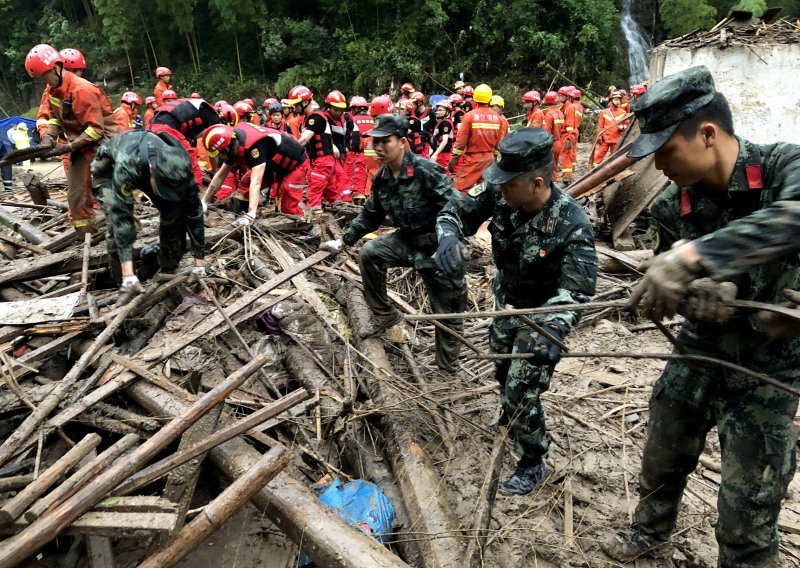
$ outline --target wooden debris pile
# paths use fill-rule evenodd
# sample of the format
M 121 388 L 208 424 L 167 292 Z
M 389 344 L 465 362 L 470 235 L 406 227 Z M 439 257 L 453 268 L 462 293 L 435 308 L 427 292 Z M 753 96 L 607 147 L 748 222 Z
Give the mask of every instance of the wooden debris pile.
M 457 375 L 441 374 L 434 365 L 432 322 L 412 322 L 410 343 L 396 345 L 369 335 L 373 320 L 364 300 L 355 250 L 334 257 L 316 250 L 321 239 L 336 237 L 355 210 L 348 206 L 332 211 L 328 222 L 313 226 L 280 214 L 267 215 L 249 229 L 234 229 L 231 214 L 212 208 L 207 227 L 207 279 L 198 281 L 181 274 L 156 274 L 144 283 L 148 292 L 118 306 L 119 295 L 108 274 L 102 233 L 84 242 L 69 229 L 58 205 L 33 206 L 20 190 L 2 206 L 10 217 L 0 243 L 0 348 L 0 532 L 0 567 L 22 565 L 34 558 L 51 566 L 221 566 L 226 546 L 201 547 L 228 518 L 250 514 L 239 530 L 227 535 L 237 553 L 245 537 L 264 541 L 271 555 L 239 560 L 240 565 L 296 566 L 301 551 L 319 567 L 609 566 L 596 544 L 611 525 L 625 522 L 635 499 L 635 475 L 647 417 L 646 395 L 662 364 L 654 361 L 571 359 L 559 365 L 551 391 L 544 396 L 555 476 L 530 498 L 495 497 L 497 482 L 508 474 L 516 460 L 512 443 L 487 429 L 497 418 L 498 390 L 492 361 L 476 358 L 488 349 L 488 319 L 467 319 L 463 333 L 462 369 Z M 617 306 L 587 311 L 570 341 L 584 351 L 665 349 L 666 339 L 651 327 L 630 322 Z M 359 478 L 377 484 L 397 513 L 391 532 L 376 536 L 364 523 L 354 526 L 319 501 L 317 491 L 333 478 L 346 482 Z M 679 541 L 679 554 L 699 566 L 713 566 L 713 483 L 718 480 L 719 449 L 711 443 L 703 467 L 689 483 L 688 516 L 680 528 L 700 536 Z M 602 265 L 596 301 L 625 300 L 643 254 L 619 252 L 598 244 Z M 486 235 L 478 234 L 471 249 L 469 310 L 493 310 L 492 268 Z M 411 315 L 429 310 L 427 295 L 415 271 L 397 268 L 389 272 L 390 295 L 402 312 Z M 157 215 L 146 205 L 138 205 L 140 245 L 157 241 Z M 786 554 L 798 554 L 789 540 Z
M 699 29 L 680 37 L 667 40 L 655 49 L 714 47 L 722 49 L 734 46 L 746 46 L 753 47 L 767 45 L 800 43 L 800 25 L 797 20 L 779 19 L 770 23 L 766 21 L 752 19 L 751 14 L 735 12 L 730 16 L 721 21 L 710 30 L 703 30 Z

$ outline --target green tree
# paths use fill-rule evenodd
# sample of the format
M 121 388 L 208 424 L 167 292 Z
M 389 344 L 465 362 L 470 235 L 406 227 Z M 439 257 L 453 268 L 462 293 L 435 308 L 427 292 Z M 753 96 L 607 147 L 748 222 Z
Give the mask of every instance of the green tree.
M 717 22 L 717 15 L 715 9 L 702 0 L 659 0 L 659 13 L 662 22 L 669 36 L 673 37 L 683 35 L 699 28 L 710 28 Z

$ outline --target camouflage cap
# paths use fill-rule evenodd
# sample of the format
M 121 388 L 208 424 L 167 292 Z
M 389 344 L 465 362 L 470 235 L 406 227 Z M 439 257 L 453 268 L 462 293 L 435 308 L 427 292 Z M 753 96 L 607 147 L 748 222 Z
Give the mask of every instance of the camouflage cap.
M 406 119 L 392 114 L 382 114 L 375 118 L 373 129 L 363 134 L 366 137 L 371 137 L 380 138 L 395 135 L 401 138 L 406 137 L 408 130 L 408 123 Z
M 633 110 L 637 117 L 641 133 L 628 153 L 629 157 L 640 158 L 655 152 L 672 136 L 682 122 L 692 117 L 697 111 L 711 102 L 716 92 L 713 79 L 707 66 L 696 66 L 665 77 L 656 83 L 634 103 Z
M 502 139 L 499 144 L 500 160 L 482 172 L 482 177 L 490 184 L 502 184 L 525 172 L 533 171 L 548 164 L 552 163 L 553 157 L 552 151 L 553 139 L 549 132 L 541 128 L 534 127 L 520 129 Z
M 168 201 L 180 201 L 184 195 L 188 185 L 193 179 L 192 165 L 188 154 L 184 148 L 169 145 L 158 139 L 149 141 L 149 161 L 151 172 L 155 180 L 155 191 L 159 196 Z

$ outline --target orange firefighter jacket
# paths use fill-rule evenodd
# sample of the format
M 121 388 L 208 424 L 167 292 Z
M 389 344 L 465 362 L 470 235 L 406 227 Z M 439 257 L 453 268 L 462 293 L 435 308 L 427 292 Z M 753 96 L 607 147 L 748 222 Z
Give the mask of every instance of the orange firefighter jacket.
M 535 127 L 544 128 L 544 114 L 540 107 L 534 106 L 530 113 L 528 113 L 527 118 L 527 127 Z
M 166 84 L 159 79 L 154 88 L 153 94 L 156 98 L 158 108 L 164 104 L 163 97 L 163 91 L 173 88 L 171 84 Z
M 118 108 L 114 110 L 114 117 L 117 123 L 119 133 L 134 129 L 134 118 L 137 114 L 128 104 L 121 104 Z
M 508 121 L 503 121 L 498 113 L 484 104 L 480 104 L 472 110 L 466 113 L 462 118 L 452 152 L 455 157 L 464 154 L 494 152 L 499 142 L 508 132 Z
M 118 127 L 110 101 L 102 90 L 92 83 L 66 70 L 63 73 L 61 85 L 54 89 L 46 89 L 48 103 L 44 113 L 49 114 L 47 133 L 55 138 L 59 133 L 63 133 L 66 139 L 73 144 L 77 141 L 98 143 L 118 132 Z
M 598 135 L 607 143 L 617 143 L 629 122 L 621 120 L 627 114 L 621 105 L 615 111 L 611 105 L 600 113 L 597 126 Z
M 564 133 L 564 125 L 565 121 L 564 114 L 559 110 L 558 106 L 554 105 L 547 108 L 544 112 L 544 124 L 543 128 L 548 131 L 552 135 L 554 142 L 560 141 Z

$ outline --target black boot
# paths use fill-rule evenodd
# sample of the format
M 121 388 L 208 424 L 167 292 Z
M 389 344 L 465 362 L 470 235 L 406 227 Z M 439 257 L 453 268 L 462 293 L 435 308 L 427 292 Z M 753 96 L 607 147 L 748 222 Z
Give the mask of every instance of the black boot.
M 511 495 L 525 495 L 529 494 L 537 487 L 543 483 L 552 472 L 542 460 L 537 463 L 532 464 L 526 461 L 520 460 L 513 475 L 502 484 L 499 489 L 502 494 Z
M 649 535 L 643 532 L 636 524 L 612 536 L 606 541 L 601 543 L 601 547 L 608 556 L 624 563 L 632 562 L 637 558 L 645 555 L 652 558 L 661 559 L 668 557 L 670 552 L 667 542 L 667 537 L 660 535 Z
M 508 425 L 509 421 L 504 409 L 501 408 L 499 417 L 496 423 L 492 424 L 487 428 L 493 433 L 499 433 L 502 428 Z

